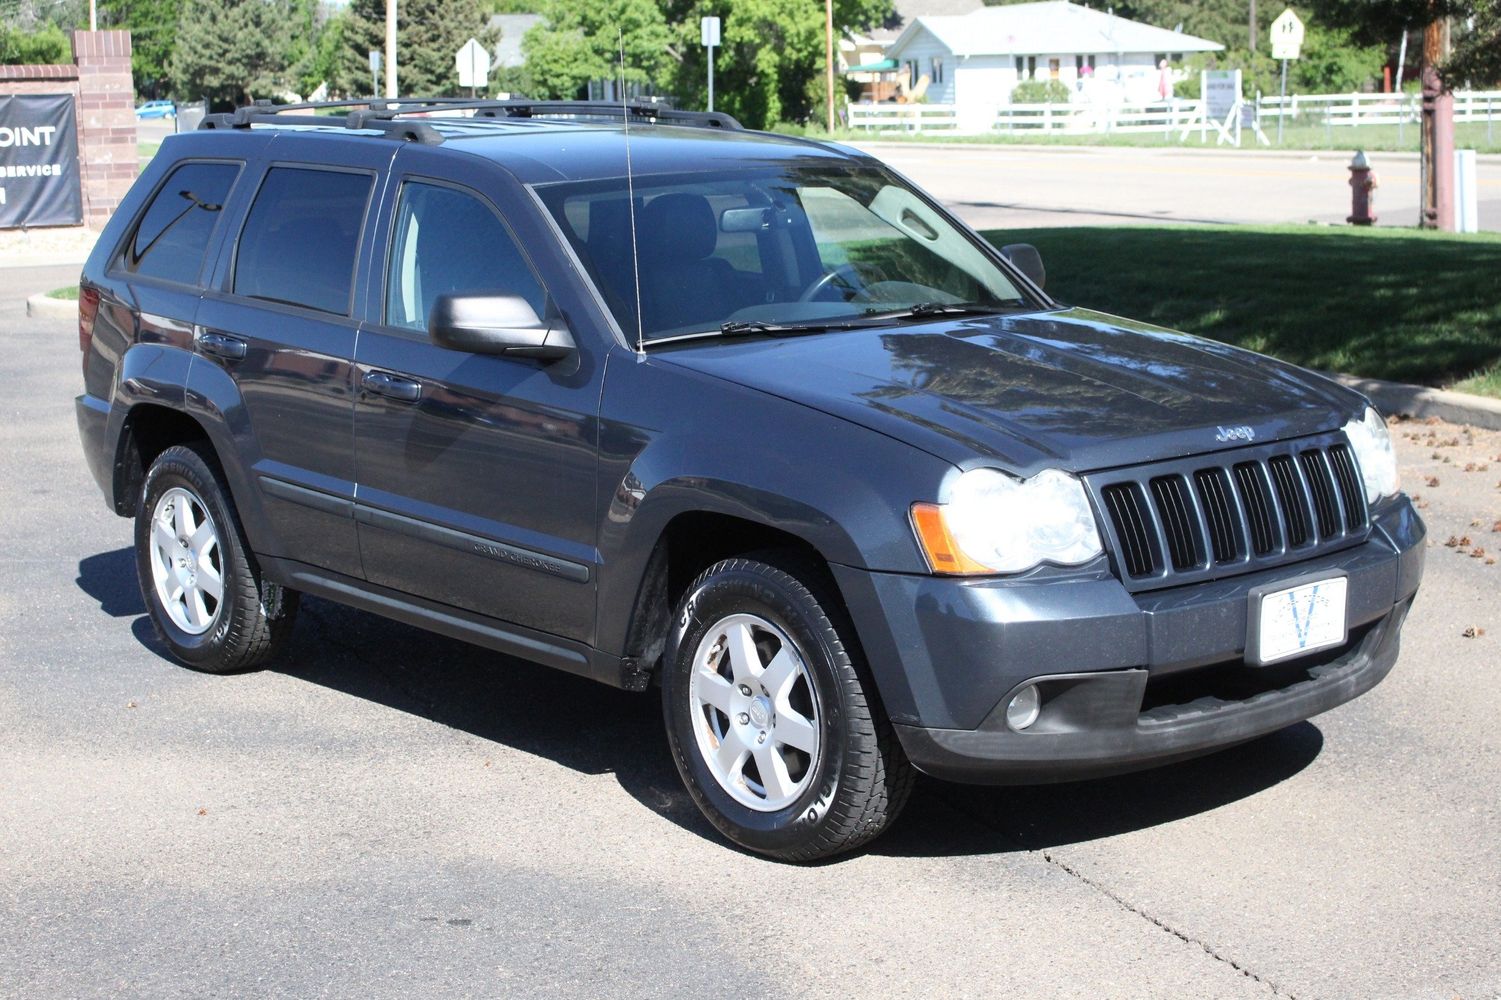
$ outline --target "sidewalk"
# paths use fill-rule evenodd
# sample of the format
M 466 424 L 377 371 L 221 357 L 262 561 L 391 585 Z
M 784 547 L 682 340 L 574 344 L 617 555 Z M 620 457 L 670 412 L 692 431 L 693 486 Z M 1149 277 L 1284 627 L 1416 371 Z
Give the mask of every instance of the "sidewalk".
M 860 149 L 941 149 L 945 151 L 970 150 L 1014 150 L 1020 152 L 1039 152 L 1085 154 L 1105 152 L 1148 157 L 1185 155 L 1189 156 L 1220 157 L 1240 155 L 1272 160 L 1280 159 L 1305 161 L 1327 158 L 1343 158 L 1346 162 L 1361 145 L 1354 141 L 1345 149 L 1304 149 L 1200 145 L 1196 143 L 1163 145 L 1033 143 L 1007 140 L 985 141 L 946 141 L 942 138 L 924 139 L 891 139 L 872 132 L 872 138 L 844 137 L 832 141 Z M 1371 161 L 1420 162 L 1420 153 L 1413 151 L 1374 151 L 1366 152 Z M 1476 154 L 1479 164 L 1501 164 L 1501 153 Z
M 26 230 L 0 230 L 0 267 L 26 267 L 83 263 L 97 240 L 99 233 L 80 226 L 30 229 Z

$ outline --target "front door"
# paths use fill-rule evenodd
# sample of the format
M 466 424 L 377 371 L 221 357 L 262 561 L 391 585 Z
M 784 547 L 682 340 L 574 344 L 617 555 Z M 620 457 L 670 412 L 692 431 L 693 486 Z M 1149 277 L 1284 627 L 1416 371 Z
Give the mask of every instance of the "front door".
M 438 294 L 472 292 L 523 296 L 539 313 L 556 308 L 495 202 L 445 177 L 444 164 L 429 161 L 430 168 L 402 176 L 386 232 L 384 293 L 371 289 L 372 313 L 356 348 L 357 521 L 364 567 L 368 581 L 425 599 L 566 638 L 590 641 L 594 614 L 596 413 L 601 370 L 587 347 L 577 356 L 554 364 L 440 349 L 427 336 L 427 318 Z

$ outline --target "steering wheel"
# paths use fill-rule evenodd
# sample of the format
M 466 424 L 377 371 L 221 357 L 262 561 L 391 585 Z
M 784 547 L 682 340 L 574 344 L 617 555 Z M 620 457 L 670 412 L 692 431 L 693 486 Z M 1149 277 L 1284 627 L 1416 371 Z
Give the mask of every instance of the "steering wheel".
M 854 264 L 847 262 L 835 267 L 812 282 L 798 297 L 797 302 L 809 302 L 837 280 L 848 289 L 856 292 L 864 290 L 864 283 L 861 279 L 859 271 Z M 851 283 L 844 275 L 852 276 L 857 283 Z

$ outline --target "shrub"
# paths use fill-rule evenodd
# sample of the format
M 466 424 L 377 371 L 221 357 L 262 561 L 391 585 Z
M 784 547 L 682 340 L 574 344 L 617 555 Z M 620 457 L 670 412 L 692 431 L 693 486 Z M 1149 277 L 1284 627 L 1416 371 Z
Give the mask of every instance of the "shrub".
M 1072 93 L 1069 87 L 1061 81 L 1049 79 L 1025 81 L 1017 85 L 1011 93 L 1011 101 L 1018 104 L 1047 103 L 1068 103 L 1071 99 Z

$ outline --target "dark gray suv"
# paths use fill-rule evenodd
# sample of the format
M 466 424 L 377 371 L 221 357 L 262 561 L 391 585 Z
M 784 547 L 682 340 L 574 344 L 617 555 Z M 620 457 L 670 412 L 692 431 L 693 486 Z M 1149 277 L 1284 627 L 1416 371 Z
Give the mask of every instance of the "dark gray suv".
M 686 786 L 707 817 L 736 844 L 787 860 L 820 858 L 868 842 L 901 810 L 917 770 L 961 782 L 1038 782 L 1111 773 L 1191 757 L 1287 726 L 1362 694 L 1390 671 L 1422 570 L 1424 526 L 1402 492 L 1385 423 L 1362 397 L 1318 375 L 1242 350 L 1051 301 L 1031 247 L 993 248 L 876 159 L 837 146 L 742 130 L 730 118 L 637 106 L 436 101 L 239 111 L 167 140 L 100 238 L 79 289 L 84 388 L 76 407 L 87 460 L 111 507 L 134 520 L 141 587 L 160 637 L 186 665 L 218 673 L 261 665 L 288 639 L 301 593 L 317 595 L 634 691 L 661 688 L 668 739 Z

